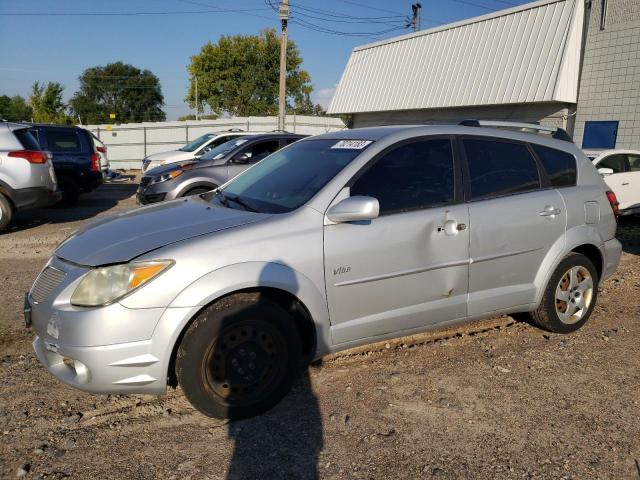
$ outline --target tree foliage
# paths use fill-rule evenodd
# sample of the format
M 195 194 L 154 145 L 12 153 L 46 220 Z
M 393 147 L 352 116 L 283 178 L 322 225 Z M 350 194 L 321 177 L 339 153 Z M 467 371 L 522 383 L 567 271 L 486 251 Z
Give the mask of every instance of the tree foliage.
M 32 110 L 23 97 L 19 95 L 11 97 L 3 94 L 0 98 L 0 118 L 10 121 L 30 121 L 32 118 Z
M 70 118 L 67 114 L 67 106 L 63 101 L 63 96 L 64 88 L 60 83 L 54 82 L 49 82 L 45 85 L 39 82 L 35 82 L 32 87 L 32 91 L 29 99 L 29 103 L 32 110 L 32 117 L 35 122 L 50 123 L 68 124 L 72 123 Z
M 194 77 L 198 79 L 198 108 L 200 112 L 205 103 L 216 115 L 229 114 L 235 116 L 246 116 L 277 115 L 278 109 L 280 39 L 274 29 L 265 29 L 258 35 L 245 35 L 221 36 L 217 43 L 207 43 L 201 49 L 200 53 L 191 57 L 191 62 L 188 68 L 191 78 L 189 89 L 185 100 L 190 104 L 192 108 L 196 106 Z M 287 101 L 287 111 L 294 113 L 312 113 L 315 108 L 310 99 L 312 89 L 310 75 L 301 68 L 302 60 L 300 53 L 294 42 L 289 40 L 287 46 L 287 77 L 286 81 Z
M 117 62 L 101 66 L 93 67 L 85 70 L 79 78 L 80 88 L 74 95 L 70 102 L 70 106 L 75 116 L 79 116 L 82 122 L 91 124 L 110 123 L 110 113 L 116 113 L 116 122 L 121 123 L 151 121 L 164 121 L 167 117 L 161 108 L 164 103 L 164 99 L 158 77 L 148 70 L 141 70 L 131 65 Z
M 220 117 L 217 116 L 219 115 L 211 114 L 205 114 L 207 115 L 200 114 L 198 117 L 199 120 L 214 120 Z M 179 121 L 196 120 L 196 118 L 195 114 L 187 114 L 189 115 L 180 116 L 177 120 Z

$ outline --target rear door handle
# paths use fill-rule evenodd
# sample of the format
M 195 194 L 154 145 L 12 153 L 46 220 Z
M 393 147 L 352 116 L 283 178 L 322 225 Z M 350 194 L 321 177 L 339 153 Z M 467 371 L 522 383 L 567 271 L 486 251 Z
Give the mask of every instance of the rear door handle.
M 622 183 L 622 186 L 626 186 L 629 185 L 629 182 L 626 182 Z
M 541 216 L 549 217 L 553 218 L 561 213 L 561 209 L 553 206 L 548 205 L 538 214 Z

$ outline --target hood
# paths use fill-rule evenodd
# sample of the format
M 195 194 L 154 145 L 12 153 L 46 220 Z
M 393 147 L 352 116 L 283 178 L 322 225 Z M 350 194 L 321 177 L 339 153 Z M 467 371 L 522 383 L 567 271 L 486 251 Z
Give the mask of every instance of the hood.
M 188 168 L 192 168 L 196 166 L 198 162 L 194 160 L 188 161 L 181 161 L 167 164 L 156 167 L 145 171 L 144 174 L 145 177 L 154 177 L 162 175 L 170 172 L 176 170 L 178 170 L 184 167 Z
M 101 220 L 79 230 L 66 240 L 57 248 L 55 255 L 61 258 L 81 265 L 94 266 L 127 262 L 145 253 L 170 244 L 198 236 L 259 221 L 268 216 L 262 214 L 220 207 L 206 201 L 198 197 L 190 197 L 169 202 L 165 202 L 124 212 Z
M 168 162 L 174 162 L 176 161 L 193 159 L 196 152 L 187 152 L 175 150 L 174 151 L 162 152 L 146 156 L 146 159 L 151 161 L 164 160 Z

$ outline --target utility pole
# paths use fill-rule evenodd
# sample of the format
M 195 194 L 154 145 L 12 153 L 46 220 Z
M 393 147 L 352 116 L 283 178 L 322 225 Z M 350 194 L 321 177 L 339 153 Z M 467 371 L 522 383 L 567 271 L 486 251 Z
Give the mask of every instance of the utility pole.
M 197 76 L 195 76 L 195 96 L 196 110 L 195 115 L 197 121 L 199 118 L 199 113 L 198 94 L 198 83 Z
M 280 4 L 279 13 L 281 24 L 281 40 L 280 63 L 279 94 L 279 105 L 278 126 L 278 130 L 285 130 L 286 100 L 286 72 L 287 50 L 287 27 L 289 15 L 289 4 L 288 0 L 281 0 Z
M 421 29 L 421 11 L 422 7 L 420 3 L 416 3 L 411 5 L 412 11 L 412 16 L 410 21 L 410 25 L 412 26 L 414 32 Z

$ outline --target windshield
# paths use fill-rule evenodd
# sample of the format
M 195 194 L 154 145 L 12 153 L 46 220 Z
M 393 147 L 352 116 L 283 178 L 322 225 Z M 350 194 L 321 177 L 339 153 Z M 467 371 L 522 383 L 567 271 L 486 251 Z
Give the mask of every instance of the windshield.
M 221 144 L 207 152 L 200 157 L 200 161 L 210 160 L 215 159 L 221 158 L 229 153 L 239 146 L 247 142 L 248 140 L 241 137 L 237 137 L 233 139 Z
M 221 192 L 217 199 L 224 202 L 225 197 L 237 203 L 238 199 L 254 210 L 266 213 L 284 213 L 294 210 L 304 204 L 323 188 L 339 172 L 364 150 L 372 142 L 366 141 L 342 141 L 334 139 L 319 139 L 298 142 L 267 157 L 229 183 Z
M 210 139 L 216 135 L 213 134 L 206 134 L 197 138 L 179 149 L 181 151 L 188 152 L 192 152 L 198 149 Z

